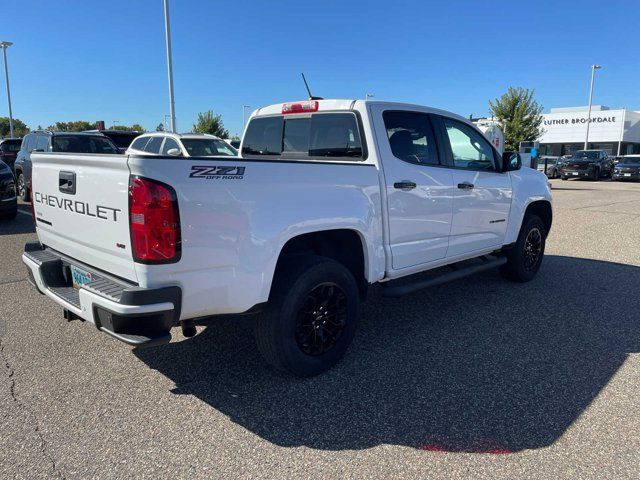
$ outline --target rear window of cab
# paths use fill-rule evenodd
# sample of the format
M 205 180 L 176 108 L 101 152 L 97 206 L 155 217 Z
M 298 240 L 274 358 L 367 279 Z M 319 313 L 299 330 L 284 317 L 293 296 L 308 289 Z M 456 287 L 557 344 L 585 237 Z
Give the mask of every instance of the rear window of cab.
M 243 142 L 242 154 L 248 156 L 277 156 L 285 158 L 314 158 L 321 159 L 326 158 L 359 161 L 364 159 L 366 153 L 362 143 L 361 136 L 356 115 L 350 111 L 343 113 L 319 113 L 290 116 L 280 115 L 253 118 L 249 124 Z

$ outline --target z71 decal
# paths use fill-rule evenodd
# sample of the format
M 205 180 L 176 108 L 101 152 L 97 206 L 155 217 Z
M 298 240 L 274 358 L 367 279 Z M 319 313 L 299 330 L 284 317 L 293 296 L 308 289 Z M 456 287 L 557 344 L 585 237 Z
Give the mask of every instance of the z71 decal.
M 243 179 L 246 167 L 234 166 L 192 166 L 189 177 L 192 178 L 215 179 Z

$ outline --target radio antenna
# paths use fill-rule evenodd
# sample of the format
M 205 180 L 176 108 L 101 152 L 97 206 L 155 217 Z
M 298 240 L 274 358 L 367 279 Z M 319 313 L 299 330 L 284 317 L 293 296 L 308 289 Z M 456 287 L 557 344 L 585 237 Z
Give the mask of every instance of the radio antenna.
M 305 85 L 307 92 L 308 92 L 309 100 L 321 100 L 324 98 L 320 97 L 314 97 L 311 93 L 310 89 L 306 80 L 306 78 L 303 72 L 301 72 L 301 75 Z

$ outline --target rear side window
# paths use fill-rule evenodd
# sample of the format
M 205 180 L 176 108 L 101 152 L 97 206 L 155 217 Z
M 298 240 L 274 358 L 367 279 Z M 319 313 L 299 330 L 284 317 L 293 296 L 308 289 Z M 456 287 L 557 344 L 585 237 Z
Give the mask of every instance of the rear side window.
M 158 137 L 152 137 L 146 145 L 144 149 L 145 152 L 157 154 L 161 151 L 160 150 L 161 146 L 164 139 L 164 137 L 156 136 Z
M 242 153 L 246 155 L 279 155 L 295 157 L 303 156 L 308 157 L 345 158 L 361 159 L 363 155 L 363 147 L 356 117 L 353 113 L 320 113 L 307 116 L 294 116 L 288 117 L 280 116 L 257 118 L 250 122 L 244 139 Z
M 282 151 L 283 116 L 276 116 L 274 117 L 268 117 L 256 118 L 250 121 L 244 139 L 242 153 L 250 155 L 280 155 Z
M 387 111 L 382 114 L 391 150 L 395 157 L 410 163 L 429 165 L 439 165 L 440 163 L 435 143 L 435 139 L 429 116 L 425 113 L 402 111 Z
M 148 141 L 149 141 L 149 137 L 138 137 L 131 143 L 130 148 L 143 151 L 145 146 Z

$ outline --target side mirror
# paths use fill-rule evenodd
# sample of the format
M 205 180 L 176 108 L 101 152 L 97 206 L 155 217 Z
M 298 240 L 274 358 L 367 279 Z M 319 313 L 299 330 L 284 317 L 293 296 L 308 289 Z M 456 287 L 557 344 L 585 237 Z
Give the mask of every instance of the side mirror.
M 520 154 L 516 152 L 504 152 L 502 157 L 503 167 L 502 171 L 505 172 L 510 171 L 514 171 L 519 170 L 522 166 L 522 160 Z
M 177 157 L 182 155 L 180 149 L 176 148 L 172 148 L 167 151 L 167 155 Z

